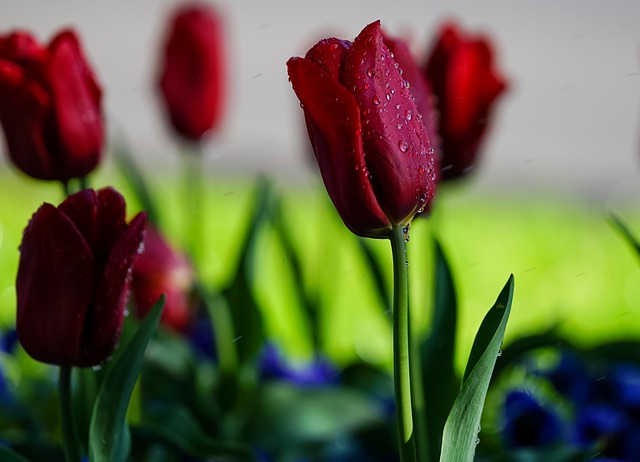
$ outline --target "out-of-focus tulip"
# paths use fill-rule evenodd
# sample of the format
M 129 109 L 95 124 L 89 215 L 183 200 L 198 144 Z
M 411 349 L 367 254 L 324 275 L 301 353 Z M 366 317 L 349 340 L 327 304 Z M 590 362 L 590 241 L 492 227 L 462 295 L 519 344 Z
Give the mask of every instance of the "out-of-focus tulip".
M 354 233 L 365 237 L 382 238 L 388 237 L 392 226 L 407 226 L 414 216 L 425 208 L 432 197 L 435 184 L 435 145 L 432 135 L 428 133 L 408 84 L 392 54 L 384 42 L 379 25 L 377 21 L 365 27 L 353 42 L 333 38 L 322 40 L 307 53 L 305 58 L 291 58 L 287 63 L 290 80 L 303 108 L 309 135 L 326 189 L 345 225 Z
M 215 130 L 220 123 L 224 101 L 224 95 L 226 88 L 224 70 L 224 41 L 223 22 L 220 15 L 209 5 L 198 3 L 189 3 L 180 7 L 170 19 L 168 34 L 164 46 L 160 72 L 159 85 L 161 95 L 168 117 L 175 132 L 190 141 L 198 141 L 208 132 Z
M 467 35 L 451 22 L 442 27 L 430 52 L 424 70 L 425 75 L 435 95 L 439 112 L 439 130 L 442 151 L 441 178 L 445 180 L 460 177 L 475 165 L 478 152 L 487 128 L 496 102 L 507 86 L 507 81 L 495 67 L 491 42 L 483 36 Z
M 119 193 L 109 187 L 98 191 L 87 189 L 71 196 L 58 207 L 45 203 L 36 212 L 25 230 L 20 250 L 20 259 L 16 284 L 17 296 L 17 317 L 16 328 L 20 342 L 29 355 L 40 361 L 57 365 L 86 367 L 99 364 L 111 354 L 119 338 L 131 276 L 132 267 L 143 240 L 146 224 L 146 214 L 140 212 L 128 225 L 125 220 L 125 201 Z
M 66 183 L 70 178 L 86 176 L 99 164 L 104 138 L 104 124 L 101 112 L 101 90 L 81 48 L 78 38 L 72 30 L 65 30 L 56 35 L 46 47 L 41 46 L 29 33 L 21 31 L 0 37 L 0 122 L 3 127 L 9 156 L 15 165 L 32 177 L 45 180 L 58 180 Z
M 166 297 L 162 320 L 164 324 L 180 331 L 185 329 L 192 317 L 193 309 L 190 295 L 192 290 L 195 278 L 193 269 L 186 257 L 172 249 L 159 232 L 153 228 L 149 228 L 144 241 L 144 250 L 137 259 L 133 267 L 133 275 L 131 288 L 137 315 L 143 317 L 163 293 Z

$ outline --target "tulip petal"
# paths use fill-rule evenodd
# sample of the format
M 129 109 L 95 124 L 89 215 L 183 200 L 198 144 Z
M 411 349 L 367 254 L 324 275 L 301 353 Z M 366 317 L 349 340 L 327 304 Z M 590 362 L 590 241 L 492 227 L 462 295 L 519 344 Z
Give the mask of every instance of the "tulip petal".
M 17 296 L 17 322 L 16 327 L 21 344 L 32 357 L 43 362 L 61 365 L 75 365 L 80 348 L 87 311 L 90 305 L 94 287 L 93 276 L 93 257 L 84 239 L 72 222 L 51 204 L 44 204 L 35 214 L 24 233 L 16 284 Z
M 389 221 L 377 202 L 364 160 L 364 153 L 362 149 L 362 132 L 359 109 L 352 95 L 326 72 L 308 60 L 301 58 L 291 58 L 287 63 L 288 71 L 294 90 L 303 106 L 309 134 L 326 189 L 345 225 L 355 234 L 372 237 L 385 237 L 390 226 Z
M 379 20 L 362 29 L 346 56 L 341 82 L 346 88 L 353 89 L 352 93 L 361 109 L 365 162 L 372 176 L 372 181 L 378 202 L 394 224 L 404 224 L 409 222 L 415 214 L 424 208 L 433 195 L 435 176 L 434 142 L 428 136 L 415 102 L 390 52 L 383 42 Z
M 347 50 L 351 47 L 352 43 L 348 41 L 335 38 L 329 38 L 320 41 L 306 53 L 305 58 L 317 65 L 327 72 L 338 82 L 344 61 Z
M 14 164 L 30 176 L 41 179 L 55 179 L 55 173 L 53 163 L 45 142 L 43 129 L 50 107 L 50 99 L 41 87 L 34 82 L 27 80 L 24 70 L 13 63 L 0 58 L 0 122 L 3 127 L 9 155 Z
M 103 123 L 100 107 L 101 92 L 81 50 L 78 40 L 74 33 L 67 30 L 57 35 L 51 42 L 46 70 L 49 79 L 57 127 L 55 132 L 58 137 L 57 142 L 66 155 L 58 159 L 61 178 L 70 178 L 84 176 L 94 169 L 99 162 L 104 138 Z
M 85 332 L 92 334 L 84 336 L 82 344 L 84 348 L 80 355 L 80 362 L 86 366 L 95 364 L 101 361 L 111 353 L 119 338 L 131 277 L 132 267 L 143 241 L 147 220 L 146 213 L 140 213 L 131 222 L 126 230 L 114 245 L 110 253 L 103 273 L 96 289 L 93 310 L 88 314 L 85 325 Z

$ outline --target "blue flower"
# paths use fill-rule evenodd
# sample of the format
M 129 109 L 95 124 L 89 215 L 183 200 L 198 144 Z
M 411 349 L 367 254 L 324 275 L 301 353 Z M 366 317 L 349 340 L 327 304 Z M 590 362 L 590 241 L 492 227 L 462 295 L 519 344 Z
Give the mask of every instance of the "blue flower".
M 506 446 L 511 448 L 528 447 L 539 447 L 549 445 L 562 439 L 564 435 L 564 428 L 557 414 L 546 407 L 541 405 L 533 395 L 521 390 L 513 390 L 506 395 L 503 409 L 504 429 L 502 435 Z
M 579 404 L 584 403 L 589 399 L 592 389 L 592 380 L 586 367 L 582 360 L 573 352 L 564 350 L 559 352 L 559 359 L 555 366 L 542 372 L 535 371 L 541 376 L 547 379 L 560 394 L 574 402 Z
M 15 329 L 7 329 L 0 337 L 0 351 L 10 354 L 12 354 L 18 342 L 17 334 Z
M 583 447 L 592 447 L 597 445 L 603 455 L 617 455 L 623 451 L 620 448 L 624 431 L 629 423 L 629 419 L 623 412 L 610 406 L 604 405 L 592 405 L 582 410 L 576 419 L 573 431 L 573 438 L 574 442 Z
M 611 381 L 612 400 L 624 409 L 632 408 L 635 409 L 640 409 L 640 369 L 635 365 L 628 363 L 620 363 L 612 366 L 609 376 Z
M 260 356 L 258 369 L 260 378 L 264 380 L 274 379 L 278 379 L 290 382 L 303 387 L 334 384 L 338 377 L 338 372 L 334 366 L 325 358 L 321 356 L 316 356 L 311 362 L 298 365 L 293 365 L 284 357 L 276 346 L 270 343 L 265 345 Z

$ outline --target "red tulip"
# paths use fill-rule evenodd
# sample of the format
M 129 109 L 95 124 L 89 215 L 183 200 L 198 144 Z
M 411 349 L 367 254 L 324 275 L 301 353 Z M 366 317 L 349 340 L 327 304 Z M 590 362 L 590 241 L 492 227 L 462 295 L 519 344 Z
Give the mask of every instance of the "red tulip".
M 137 314 L 142 318 L 163 293 L 166 297 L 162 318 L 162 323 L 182 332 L 186 328 L 192 316 L 193 310 L 190 294 L 195 281 L 195 275 L 192 267 L 186 257 L 172 249 L 159 232 L 150 227 L 144 241 L 144 250 L 136 261 L 133 267 L 132 292 Z
M 101 90 L 92 70 L 86 60 L 74 31 L 65 30 L 54 37 L 47 47 L 41 46 L 29 33 L 20 31 L 0 37 L 0 123 L 3 127 L 9 155 L 14 164 L 27 174 L 35 178 L 47 180 L 58 180 L 66 183 L 70 178 L 81 177 L 91 172 L 99 164 L 104 138 L 104 125 L 101 113 Z
M 430 53 L 424 71 L 437 99 L 437 107 L 440 113 L 440 131 L 442 153 L 441 170 L 442 179 L 450 179 L 460 177 L 475 165 L 477 154 L 489 123 L 494 106 L 500 94 L 506 89 L 507 83 L 495 67 L 491 42 L 483 36 L 466 35 L 455 25 L 450 23 L 443 26 Z
M 378 238 L 388 237 L 392 226 L 407 226 L 415 214 L 423 210 L 432 197 L 435 182 L 434 153 L 434 141 L 426 129 L 410 88 L 393 56 L 383 41 L 379 20 L 366 27 L 353 42 L 332 38 L 320 41 L 307 54 L 305 58 L 291 58 L 287 63 L 290 80 L 303 108 L 309 135 L 326 189 L 345 225 L 354 233 L 362 236 Z
M 45 203 L 36 212 L 24 232 L 16 285 L 17 293 L 17 319 L 16 328 L 21 345 L 34 359 L 51 364 L 84 367 L 99 364 L 111 354 L 119 338 L 131 275 L 131 270 L 144 236 L 146 214 L 140 213 L 127 225 L 125 218 L 125 202 L 122 196 L 110 187 L 98 191 L 84 190 L 68 198 L 58 207 Z
M 223 22 L 219 14 L 209 5 L 195 3 L 181 6 L 171 18 L 169 31 L 163 51 L 159 85 L 162 98 L 169 118 L 174 130 L 181 136 L 191 141 L 198 141 L 208 132 L 216 129 L 221 121 L 225 88 L 224 67 L 224 45 Z

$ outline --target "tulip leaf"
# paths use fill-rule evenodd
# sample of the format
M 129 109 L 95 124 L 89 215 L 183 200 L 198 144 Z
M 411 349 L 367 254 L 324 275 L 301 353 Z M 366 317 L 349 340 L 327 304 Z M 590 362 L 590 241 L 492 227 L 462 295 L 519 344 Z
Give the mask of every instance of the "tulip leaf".
M 495 364 L 500 351 L 513 298 L 514 282 L 513 275 L 509 280 L 499 295 L 494 305 L 486 315 L 477 333 L 465 371 L 462 386 L 450 412 L 444 428 L 442 441 L 440 462 L 472 462 L 478 440 L 478 434 L 481 416 L 487 391 Z
M 457 317 L 457 302 L 455 290 L 450 268 L 443 250 L 439 242 L 434 240 L 435 253 L 434 304 L 430 333 L 420 344 L 420 355 L 427 424 L 427 429 L 429 460 L 435 461 L 439 458 L 442 439 L 442 432 L 449 413 L 456 397 L 456 393 L 460 386 L 460 380 L 455 370 L 454 364 Z
M 126 413 L 135 384 L 141 368 L 146 349 L 156 330 L 164 307 L 165 300 L 163 295 L 148 313 L 131 339 L 118 351 L 106 372 L 96 399 L 90 425 L 89 436 L 89 450 L 91 462 L 118 462 L 126 459 L 129 451 L 130 436 L 126 422 Z
M 180 406 L 175 406 L 168 409 L 151 411 L 136 430 L 142 431 L 148 435 L 155 441 L 159 441 L 176 448 L 192 457 L 199 458 L 224 457 L 224 460 L 235 461 L 250 461 L 254 460 L 250 449 L 240 444 L 232 443 L 222 443 L 209 436 L 187 408 Z
M 120 171 L 124 178 L 131 188 L 142 209 L 146 211 L 149 221 L 159 228 L 159 218 L 158 211 L 143 174 L 141 170 L 134 161 L 131 154 L 122 141 L 116 143 L 113 154 Z
M 18 453 L 1 443 L 0 444 L 0 460 L 7 462 L 29 462 L 27 459 Z
M 612 224 L 623 236 L 627 241 L 633 248 L 638 256 L 640 256 L 640 243 L 625 224 L 615 215 L 611 213 L 610 218 Z
M 272 197 L 271 184 L 265 179 L 259 179 L 255 192 L 254 207 L 241 249 L 238 265 L 231 282 L 223 294 L 230 307 L 234 328 L 235 337 L 234 342 L 237 350 L 240 363 L 245 364 L 253 359 L 262 346 L 265 338 L 264 323 L 258 304 L 253 295 L 253 281 L 256 271 L 254 260 L 259 232 L 268 219 L 271 213 Z
M 381 306 L 385 313 L 390 312 L 392 298 L 389 292 L 388 286 L 386 282 L 385 273 L 379 260 L 374 253 L 368 239 L 357 237 L 356 239 L 372 278 L 375 286 L 375 291 Z M 391 320 L 389 316 L 387 319 Z

